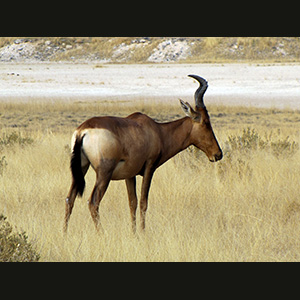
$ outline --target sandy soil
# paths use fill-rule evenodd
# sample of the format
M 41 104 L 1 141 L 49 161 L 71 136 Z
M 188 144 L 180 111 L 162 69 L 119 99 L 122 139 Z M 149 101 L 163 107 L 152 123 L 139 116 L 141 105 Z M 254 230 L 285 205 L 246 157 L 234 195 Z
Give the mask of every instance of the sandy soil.
M 101 65 L 93 64 L 45 63 L 30 64 L 0 63 L 0 101 L 24 101 L 40 99 L 47 101 L 54 99 L 69 101 L 105 99 L 126 100 L 136 99 L 149 100 L 156 99 L 177 101 L 179 97 L 191 102 L 197 85 L 191 78 L 187 77 L 188 74 L 197 74 L 207 79 L 209 84 L 206 96 L 206 102 L 229 105 L 251 105 L 261 107 L 276 107 L 281 108 L 288 107 L 296 109 L 300 108 L 300 65 L 274 65 L 222 64 L 174 64 L 118 65 L 105 64 Z

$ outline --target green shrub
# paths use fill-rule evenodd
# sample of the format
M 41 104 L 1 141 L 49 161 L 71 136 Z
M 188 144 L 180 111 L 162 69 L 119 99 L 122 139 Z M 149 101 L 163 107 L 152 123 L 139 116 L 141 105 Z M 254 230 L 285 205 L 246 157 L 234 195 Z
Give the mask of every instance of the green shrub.
M 14 233 L 12 227 L 9 222 L 7 222 L 5 217 L 1 213 L 0 218 L 0 262 L 37 262 L 41 256 L 33 249 L 33 246 L 28 241 L 28 237 L 25 232 L 19 233 Z

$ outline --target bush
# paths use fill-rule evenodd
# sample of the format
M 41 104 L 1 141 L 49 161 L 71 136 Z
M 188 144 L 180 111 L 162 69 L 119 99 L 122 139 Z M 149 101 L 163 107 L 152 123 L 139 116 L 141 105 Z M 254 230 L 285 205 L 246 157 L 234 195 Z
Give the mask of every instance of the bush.
M 2 138 L 0 138 L 0 144 L 2 147 L 5 146 L 10 146 L 16 144 L 22 145 L 23 146 L 32 144 L 35 141 L 31 138 L 27 137 L 23 138 L 19 133 L 13 132 L 10 134 L 3 134 Z
M 279 138 L 280 133 L 280 129 L 278 132 L 278 136 L 275 136 L 273 132 L 263 137 L 259 135 L 255 129 L 250 130 L 249 126 L 247 129 L 243 129 L 243 133 L 240 135 L 234 135 L 228 136 L 228 141 L 226 141 L 226 148 L 229 148 L 231 152 L 234 151 L 238 151 L 244 153 L 249 153 L 254 150 L 261 150 L 270 151 L 276 158 L 283 157 L 289 157 L 295 154 L 299 149 L 299 144 L 294 141 L 290 141 L 289 135 L 283 139 Z
M 37 262 L 41 256 L 33 249 L 32 244 L 28 242 L 28 237 L 25 232 L 19 233 L 13 233 L 13 229 L 11 225 L 7 222 L 5 217 L 1 213 L 0 218 L 0 262 Z
M 284 155 L 288 157 L 289 157 L 295 154 L 299 149 L 299 144 L 294 141 L 290 141 L 289 138 L 289 136 L 288 136 L 282 140 L 280 139 L 274 142 L 271 142 L 270 145 L 273 155 L 274 155 L 277 157 Z
M 260 148 L 264 148 L 265 144 L 261 137 L 259 136 L 257 132 L 253 128 L 252 130 L 248 127 L 247 129 L 243 129 L 243 131 L 242 135 L 238 135 L 234 136 L 235 135 L 228 136 L 228 140 L 225 144 L 229 145 L 232 151 L 243 151 L 256 150 Z

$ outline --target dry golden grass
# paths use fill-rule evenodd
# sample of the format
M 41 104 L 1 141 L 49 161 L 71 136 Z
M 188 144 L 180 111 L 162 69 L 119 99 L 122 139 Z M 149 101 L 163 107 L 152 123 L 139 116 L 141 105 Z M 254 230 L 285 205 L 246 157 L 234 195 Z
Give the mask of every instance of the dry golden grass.
M 69 168 L 69 145 L 72 132 L 83 120 L 95 115 L 125 115 L 138 110 L 143 111 L 160 120 L 173 119 L 183 114 L 176 100 L 174 105 L 166 104 L 161 107 L 156 103 L 150 105 L 145 102 L 57 103 L 0 104 L 0 165 L 1 171 L 0 212 L 8 217 L 8 221 L 20 230 L 25 230 L 41 256 L 41 261 L 300 261 L 300 230 L 299 221 L 300 213 L 299 186 L 300 152 L 297 146 L 300 142 L 299 129 L 300 112 L 291 110 L 264 109 L 237 107 L 208 106 L 215 133 L 225 154 L 223 160 L 217 163 L 210 163 L 205 156 L 192 148 L 181 153 L 158 169 L 154 176 L 150 194 L 145 233 L 132 234 L 126 189 L 124 181 L 112 182 L 100 206 L 100 215 L 104 233 L 97 235 L 86 203 L 94 184 L 95 177 L 93 169 L 86 176 L 87 187 L 83 197 L 76 200 L 67 237 L 62 232 L 65 200 L 71 180 Z M 13 132 L 24 139 L 7 145 L 1 142 Z M 34 143 L 27 143 L 26 137 L 33 139 Z M 138 190 L 142 179 L 138 177 Z M 243 131 L 249 127 L 255 131 Z M 234 138 L 239 142 L 234 146 Z

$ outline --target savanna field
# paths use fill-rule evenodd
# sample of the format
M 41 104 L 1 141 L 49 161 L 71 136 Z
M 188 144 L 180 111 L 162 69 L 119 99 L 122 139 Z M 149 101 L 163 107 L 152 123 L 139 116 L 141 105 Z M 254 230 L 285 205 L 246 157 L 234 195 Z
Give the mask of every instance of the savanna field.
M 69 169 L 71 136 L 75 128 L 84 121 L 93 116 L 109 115 L 124 116 L 136 111 L 144 112 L 160 122 L 170 121 L 184 116 L 176 99 L 171 103 L 157 105 L 156 101 L 105 101 L 51 102 L 39 101 L 23 103 L 0 102 L 0 212 L 12 226 L 13 232 L 25 232 L 29 243 L 39 256 L 39 261 L 300 261 L 300 200 L 299 196 L 300 166 L 300 111 L 291 109 L 261 108 L 234 106 L 207 105 L 214 131 L 225 156 L 220 162 L 210 163 L 205 155 L 192 147 L 179 154 L 158 169 L 154 175 L 150 192 L 145 232 L 137 231 L 136 236 L 132 232 L 125 181 L 112 181 L 100 206 L 100 217 L 104 232 L 97 233 L 88 209 L 87 202 L 95 182 L 95 174 L 91 167 L 86 176 L 86 189 L 82 198 L 77 198 L 70 222 L 67 237 L 63 232 L 65 201 L 71 182 L 71 174 Z M 141 177 L 137 176 L 137 191 L 140 195 Z

